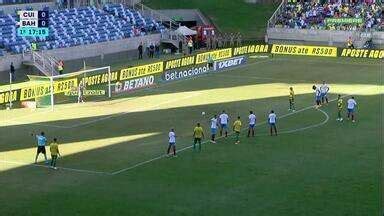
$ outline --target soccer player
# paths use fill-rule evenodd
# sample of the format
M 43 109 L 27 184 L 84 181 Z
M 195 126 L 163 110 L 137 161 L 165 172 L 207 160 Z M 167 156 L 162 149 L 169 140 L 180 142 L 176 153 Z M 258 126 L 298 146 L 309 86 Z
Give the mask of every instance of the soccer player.
M 321 92 L 319 88 L 318 88 L 314 85 L 313 84 L 312 88 L 315 92 L 315 94 L 316 108 L 317 108 L 321 106 Z
M 211 119 L 210 121 L 211 125 L 211 143 L 216 143 L 215 138 L 217 131 L 218 124 L 217 115 L 214 115 Z
M 234 122 L 233 127 L 233 131 L 235 132 L 236 140 L 235 144 L 239 144 L 240 142 L 239 138 L 242 124 L 240 120 L 240 116 L 238 116 L 236 121 Z
M 349 121 L 350 118 L 351 116 L 352 122 L 355 122 L 355 109 L 357 105 L 357 104 L 353 96 L 349 99 L 348 98 L 347 104 L 347 108 L 348 112 L 347 117 Z
M 295 111 L 294 96 L 294 92 L 293 87 L 290 87 L 289 98 L 289 111 L 293 111 L 293 112 Z
M 229 136 L 228 135 L 228 125 L 229 117 L 225 112 L 223 109 L 222 114 L 219 115 L 220 123 L 221 126 L 220 131 L 220 136 L 222 136 L 224 130 L 225 132 L 225 137 Z
M 59 150 L 57 140 L 57 138 L 54 138 L 53 141 L 54 142 L 50 144 L 51 160 L 51 168 L 55 169 L 55 170 L 57 169 L 56 164 L 58 156 L 61 156 Z
M 338 116 L 337 121 L 341 121 L 339 122 L 343 121 L 342 114 L 341 114 L 343 106 L 343 98 L 342 100 L 341 95 L 338 95 L 337 105 L 338 109 Z
M 273 136 L 273 132 L 274 130 L 276 137 L 277 135 L 277 130 L 276 123 L 277 117 L 273 110 L 272 109 L 268 116 L 268 122 L 270 126 L 270 135 Z
M 250 114 L 248 118 L 249 118 L 249 127 L 247 137 L 250 137 L 251 133 L 253 138 L 255 134 L 254 127 L 255 129 L 256 119 L 256 115 L 252 112 L 254 111 L 250 111 Z
M 329 91 L 329 87 L 326 83 L 324 80 L 323 83 L 320 87 L 321 97 L 321 101 L 323 105 L 325 102 L 328 103 L 328 99 L 327 94 Z
M 167 156 L 171 155 L 170 154 L 171 148 L 173 151 L 173 155 L 174 157 L 178 156 L 176 154 L 176 135 L 173 128 L 171 128 L 171 129 L 168 136 L 169 138 L 169 145 L 167 151 Z
M 204 134 L 203 129 L 200 125 L 200 123 L 197 123 L 197 125 L 194 129 L 193 135 L 194 139 L 193 149 L 196 150 L 196 144 L 199 143 L 199 153 L 201 150 L 201 143 L 203 138 L 204 140 Z
M 85 86 L 83 81 L 80 81 L 78 88 L 78 103 L 80 103 L 80 102 L 84 103 L 84 96 L 85 90 Z
M 35 159 L 35 163 L 37 163 L 37 160 L 40 153 L 42 153 L 44 156 L 46 165 L 48 163 L 46 154 L 46 150 L 45 148 L 47 140 L 45 136 L 45 133 L 43 132 L 40 133 L 42 134 L 35 136 L 37 140 L 37 153 Z M 32 135 L 33 137 L 33 134 Z

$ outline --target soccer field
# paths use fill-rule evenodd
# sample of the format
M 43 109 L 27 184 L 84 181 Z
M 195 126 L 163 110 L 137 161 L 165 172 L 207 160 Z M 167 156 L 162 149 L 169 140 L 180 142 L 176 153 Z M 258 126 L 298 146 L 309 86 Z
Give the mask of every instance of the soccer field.
M 222 215 L 292 215 L 363 216 L 379 215 L 382 207 L 381 193 L 383 110 L 383 66 L 380 60 L 331 58 L 291 57 L 279 57 L 249 60 L 248 64 L 234 69 L 159 85 L 154 88 L 141 90 L 105 101 L 90 101 L 83 104 L 58 104 L 52 112 L 50 108 L 34 110 L 22 109 L 0 111 L 0 166 L 1 202 L 0 215 Z M 241 143 L 236 146 L 234 136 L 218 139 L 216 145 L 206 142 L 209 137 L 209 119 L 224 110 L 230 115 L 230 125 L 239 115 L 243 123 L 243 131 L 240 138 Z M 62 156 L 58 161 L 59 170 L 45 168 L 41 155 L 39 164 L 33 165 L 37 141 L 30 135 L 44 130 L 49 140 L 58 137 Z M 358 103 L 357 122 L 347 121 L 343 110 L 345 121 L 337 122 L 336 94 L 342 94 L 345 103 L 352 94 Z M 324 79 L 330 86 L 330 103 L 318 109 L 314 108 L 314 93 L 311 88 L 313 84 L 320 84 Z M 201 153 L 191 149 L 193 129 L 197 122 L 202 123 L 206 137 Z M 169 128 L 176 128 L 178 158 L 165 158 Z M 270 138 L 266 122 L 267 115 L 272 108 L 277 113 L 279 136 Z M 255 111 L 257 117 L 256 138 L 247 138 L 246 133 L 249 110 Z M 291 85 L 295 91 L 296 112 L 288 111 L 288 93 Z

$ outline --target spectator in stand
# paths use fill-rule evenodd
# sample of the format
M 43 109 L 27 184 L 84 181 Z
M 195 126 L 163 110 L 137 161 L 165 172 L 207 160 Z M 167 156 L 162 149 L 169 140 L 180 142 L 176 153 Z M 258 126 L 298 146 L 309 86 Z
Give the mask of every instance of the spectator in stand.
M 13 64 L 13 62 L 11 62 L 10 67 L 11 81 L 14 82 L 15 80 L 15 68 Z
M 274 27 L 304 29 L 318 29 L 341 30 L 346 30 L 353 31 L 362 28 L 370 30 L 371 29 L 381 29 L 382 23 L 382 9 L 378 4 L 371 0 L 367 0 L 359 2 L 337 1 L 331 0 L 333 1 L 327 1 L 321 4 L 317 1 L 308 1 L 296 3 L 297 2 L 289 2 L 283 6 L 281 13 L 277 15 Z M 348 23 L 344 22 L 326 23 L 326 18 L 348 18 L 355 19 Z
M 143 44 L 141 41 L 138 47 L 138 52 L 139 54 L 138 59 L 142 59 L 143 57 Z

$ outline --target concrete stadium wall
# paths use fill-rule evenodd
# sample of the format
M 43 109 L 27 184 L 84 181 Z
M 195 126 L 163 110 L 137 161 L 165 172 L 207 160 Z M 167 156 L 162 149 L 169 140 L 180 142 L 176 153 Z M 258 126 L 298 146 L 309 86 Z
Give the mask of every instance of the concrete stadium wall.
M 287 44 L 301 44 L 324 45 L 344 47 L 346 43 L 346 40 L 350 37 L 355 38 L 359 32 L 355 31 L 341 31 L 333 30 L 335 31 L 325 30 L 317 30 L 295 29 L 273 28 L 268 28 L 267 31 L 267 39 L 266 39 L 268 43 L 276 43 L 283 42 Z M 373 32 L 372 36 L 374 44 L 378 47 L 384 45 L 384 32 Z M 361 34 L 367 34 L 363 33 Z M 368 34 L 372 33 L 367 33 Z
M 123 52 L 132 51 L 136 50 L 141 41 L 144 45 L 152 42 L 155 43 L 160 43 L 161 34 L 153 34 L 150 35 L 139 37 L 130 38 L 119 40 L 105 42 L 101 43 L 78 46 L 44 51 L 47 53 L 65 61 L 81 59 L 93 57 L 100 57 L 101 60 L 104 55 Z M 16 69 L 21 68 L 23 59 L 22 54 L 13 55 L 7 54 L 0 58 L 0 71 L 8 73 L 10 63 L 13 62 Z M 129 53 L 133 54 L 136 52 L 131 52 Z

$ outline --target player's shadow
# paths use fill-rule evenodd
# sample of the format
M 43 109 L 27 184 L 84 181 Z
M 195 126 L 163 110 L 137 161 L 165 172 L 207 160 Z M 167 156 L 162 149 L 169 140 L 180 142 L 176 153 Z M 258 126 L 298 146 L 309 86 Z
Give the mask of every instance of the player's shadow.
M 215 104 L 182 107 L 160 110 L 156 110 L 126 113 L 116 116 L 110 115 L 45 122 L 46 125 L 65 125 L 69 126 L 83 122 L 85 125 L 69 128 L 59 128 L 39 125 L 39 123 L 23 124 L 10 126 L 0 127 L 0 137 L 2 137 L 2 143 L 0 146 L 0 152 L 19 150 L 35 147 L 36 143 L 35 138 L 30 135 L 31 130 L 36 132 L 43 131 L 46 133 L 48 139 L 51 140 L 56 136 L 62 146 L 73 143 L 90 141 L 101 142 L 111 139 L 120 138 L 130 140 L 128 141 L 116 141 L 115 144 L 90 150 L 85 149 L 83 152 L 65 156 L 69 162 L 71 158 L 84 157 L 97 158 L 97 155 L 106 153 L 120 155 L 123 151 L 129 158 L 145 158 L 162 153 L 163 149 L 167 142 L 167 134 L 170 128 L 175 128 L 180 140 L 184 140 L 186 145 L 190 144 L 192 130 L 197 122 L 201 122 L 205 129 L 207 134 L 209 134 L 209 120 L 214 114 L 218 114 L 224 109 L 230 114 L 232 122 L 239 114 L 246 125 L 249 110 L 255 111 L 259 121 L 265 121 L 268 112 L 272 109 L 279 115 L 287 114 L 288 101 L 286 97 L 274 97 L 262 99 L 239 101 Z M 310 106 L 313 102 L 313 94 L 299 95 L 296 100 L 297 111 L 301 108 Z M 372 101 L 372 107 L 378 105 L 379 95 L 371 96 L 357 96 L 357 99 L 360 103 Z M 323 108 L 335 114 L 336 110 L 335 102 L 332 102 Z M 207 114 L 204 116 L 200 115 L 203 110 Z M 335 95 L 330 95 L 331 98 L 335 98 Z

